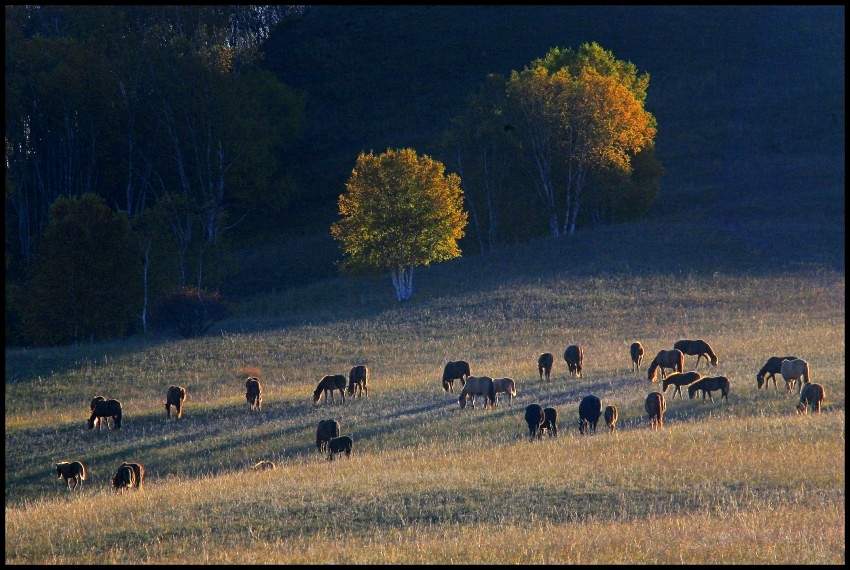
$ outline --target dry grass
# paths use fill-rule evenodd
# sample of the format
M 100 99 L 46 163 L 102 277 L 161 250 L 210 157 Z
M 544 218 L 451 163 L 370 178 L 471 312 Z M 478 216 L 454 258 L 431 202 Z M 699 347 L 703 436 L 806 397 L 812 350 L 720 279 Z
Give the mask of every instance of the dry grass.
M 708 274 L 614 271 L 518 270 L 524 256 L 476 261 L 477 276 L 450 267 L 421 274 L 421 296 L 403 307 L 384 301 L 389 284 L 377 280 L 337 281 L 301 291 L 301 308 L 256 299 L 219 335 L 191 340 L 153 340 L 6 353 L 6 563 L 139 562 L 418 563 L 844 563 L 844 274 L 833 270 L 755 274 L 729 269 Z M 663 432 L 649 432 L 642 403 L 648 392 L 662 387 L 646 382 L 647 360 L 679 338 L 706 338 L 719 353 L 720 366 L 699 371 L 731 378 L 729 404 L 670 399 Z M 793 414 L 797 396 L 756 388 L 755 374 L 768 357 L 791 352 L 809 361 L 813 379 L 827 387 L 825 414 L 803 417 Z M 519 392 L 513 406 L 459 411 L 456 394 L 442 392 L 439 375 L 446 360 L 468 359 L 474 374 L 514 377 Z M 309 396 L 323 374 L 346 374 L 353 364 L 370 366 L 370 397 L 348 401 L 345 406 L 313 405 Z M 620 408 L 620 433 L 577 436 L 577 402 L 589 392 Z M 328 462 L 314 450 L 317 421 L 331 416 L 355 442 L 353 459 Z M 125 407 L 124 430 L 100 433 L 84 429 L 90 399 L 97 394 L 120 399 Z M 523 409 L 534 401 L 560 409 L 562 437 L 529 444 Z M 124 460 L 143 463 L 149 471 L 144 492 L 115 497 L 108 480 Z M 82 494 L 69 495 L 51 472 L 55 461 L 80 459 L 90 474 Z M 248 414 L 240 371 L 262 370 L 264 405 L 262 413 Z M 190 390 L 184 420 L 167 422 L 162 405 L 166 388 L 176 382 Z M 567 380 L 562 350 L 577 341 L 585 347 L 584 377 Z M 536 359 L 543 350 L 556 354 L 552 383 L 538 381 Z M 628 346 L 637 339 L 648 349 L 642 372 L 632 374 Z M 249 470 L 260 458 L 276 461 L 280 469 L 260 473 Z M 327 303 L 310 318 L 300 311 L 324 295 Z M 262 322 L 249 316 L 266 302 L 278 311 L 264 311 Z

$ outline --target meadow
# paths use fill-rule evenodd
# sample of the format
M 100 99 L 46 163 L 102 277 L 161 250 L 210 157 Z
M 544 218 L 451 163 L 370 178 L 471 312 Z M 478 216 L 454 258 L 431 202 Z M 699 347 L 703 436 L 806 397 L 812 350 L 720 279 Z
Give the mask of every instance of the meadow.
M 753 253 L 758 244 L 710 227 L 647 220 L 516 246 L 485 257 L 465 258 L 419 270 L 412 301 L 396 304 L 388 278 L 337 277 L 244 300 L 235 317 L 204 338 L 186 340 L 165 336 L 63 348 L 6 350 L 6 563 L 823 563 L 844 564 L 845 463 L 845 282 L 843 265 Z M 650 432 L 643 403 L 647 394 L 662 387 L 646 379 L 648 360 L 680 338 L 706 338 L 720 355 L 716 369 L 701 363 L 698 372 L 730 378 L 729 402 L 669 398 L 663 431 Z M 756 388 L 756 372 L 771 355 L 794 354 L 809 361 L 812 379 L 826 388 L 826 404 L 821 415 L 796 415 L 797 393 Z M 497 407 L 460 410 L 456 394 L 443 392 L 439 378 L 445 361 L 468 359 L 474 374 L 514 378 L 519 393 L 511 405 L 501 397 Z M 312 404 L 311 393 L 324 374 L 346 373 L 356 363 L 371 368 L 369 397 L 335 404 Z M 590 393 L 620 409 L 619 432 L 578 435 L 578 402 Z M 335 417 L 355 442 L 352 457 L 329 462 L 314 446 L 317 423 Z M 88 431 L 88 401 L 97 394 L 121 399 L 126 412 L 121 431 Z M 529 442 L 524 406 L 537 402 L 560 410 L 560 437 Z M 144 490 L 116 495 L 109 482 L 121 461 L 139 461 L 149 470 Z M 60 460 L 83 460 L 90 473 L 82 491 L 69 493 L 52 466 Z M 184 420 L 165 419 L 164 394 L 171 383 L 188 387 Z M 264 383 L 263 411 L 248 413 L 242 374 L 255 371 Z M 583 377 L 568 378 L 562 351 L 573 342 L 585 346 Z M 544 350 L 556 355 L 552 382 L 540 382 L 535 361 Z M 639 339 L 648 351 L 640 372 L 632 372 L 628 346 Z M 810 248 L 836 252 L 832 233 L 810 238 Z M 255 472 L 250 467 L 262 458 L 278 462 L 278 470 Z M 778 252 L 783 238 L 761 235 Z

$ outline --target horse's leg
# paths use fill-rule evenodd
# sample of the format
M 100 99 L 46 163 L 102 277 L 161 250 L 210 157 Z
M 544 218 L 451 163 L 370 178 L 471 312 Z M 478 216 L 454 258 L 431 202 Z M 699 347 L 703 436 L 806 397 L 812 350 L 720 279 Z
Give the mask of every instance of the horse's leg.
M 707 391 L 708 393 L 709 400 L 713 403 L 713 399 L 711 391 Z

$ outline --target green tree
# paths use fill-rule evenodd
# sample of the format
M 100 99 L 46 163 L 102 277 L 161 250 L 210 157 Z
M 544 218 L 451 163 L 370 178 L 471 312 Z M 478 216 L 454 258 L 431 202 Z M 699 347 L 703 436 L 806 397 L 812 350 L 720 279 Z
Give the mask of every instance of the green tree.
M 652 145 L 656 131 L 656 120 L 644 107 L 649 74 L 638 75 L 633 63 L 616 60 L 611 52 L 603 49 L 596 43 L 582 44 L 577 53 L 567 49 L 554 48 L 543 58 L 538 59 L 521 72 L 513 71 L 508 84 L 508 96 L 515 102 L 522 132 L 529 149 L 535 175 L 535 186 L 547 209 L 550 231 L 553 236 L 574 233 L 588 176 L 592 171 L 613 168 L 627 174 L 631 172 L 631 159 L 642 150 Z
M 48 224 L 32 267 L 31 278 L 22 303 L 22 326 L 26 339 L 37 344 L 58 344 L 106 339 L 127 332 L 135 318 L 140 301 L 140 265 L 137 247 L 131 235 L 129 222 L 123 212 L 113 212 L 103 199 L 92 194 L 85 194 L 79 198 L 58 198 L 50 210 Z
M 349 257 L 347 261 L 350 266 L 370 268 L 389 272 L 399 301 L 408 300 L 412 294 L 413 271 L 415 267 L 458 257 L 462 254 L 456 242 L 463 236 L 467 220 L 459 177 L 454 173 L 445 174 L 443 164 L 425 155 L 419 157 L 413 149 L 390 149 L 380 155 L 360 153 L 346 186 L 347 192 L 339 196 L 338 205 L 342 219 L 331 225 L 331 233 Z

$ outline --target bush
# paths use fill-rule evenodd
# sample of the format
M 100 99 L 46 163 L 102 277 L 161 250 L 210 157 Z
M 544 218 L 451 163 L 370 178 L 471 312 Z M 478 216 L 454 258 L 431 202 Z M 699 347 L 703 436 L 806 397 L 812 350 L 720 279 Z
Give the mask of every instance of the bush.
M 163 328 L 175 328 L 183 338 L 191 338 L 203 335 L 215 322 L 227 317 L 230 313 L 226 303 L 218 292 L 212 292 L 197 288 L 189 287 L 174 292 L 164 298 L 159 304 L 155 312 L 154 320 L 156 324 Z

